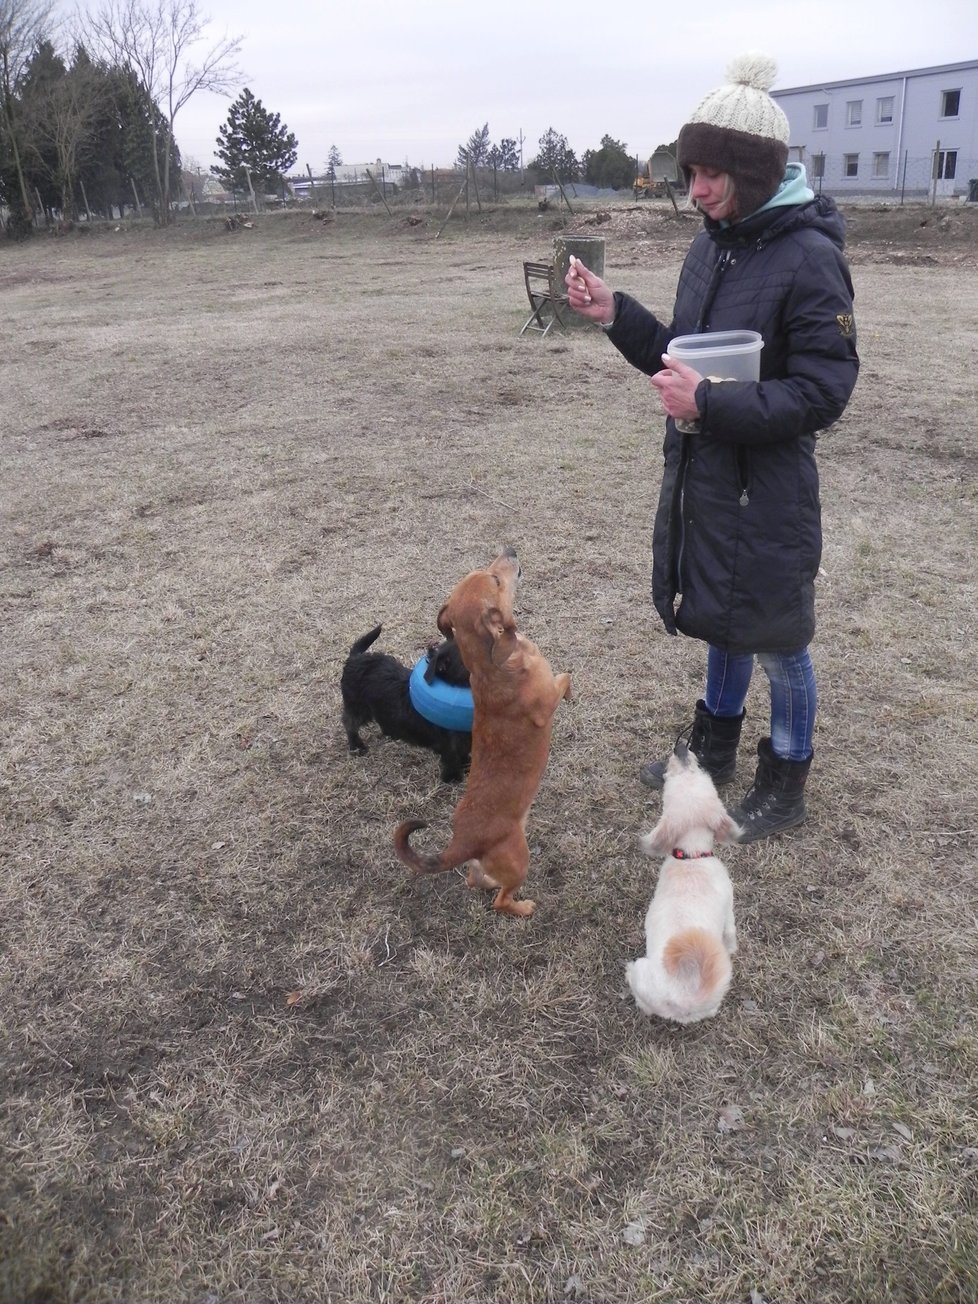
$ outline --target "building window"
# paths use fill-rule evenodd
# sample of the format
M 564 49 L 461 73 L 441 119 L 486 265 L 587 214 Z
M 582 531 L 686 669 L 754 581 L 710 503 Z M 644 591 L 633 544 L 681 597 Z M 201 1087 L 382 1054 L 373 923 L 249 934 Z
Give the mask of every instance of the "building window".
M 815 180 L 820 180 L 824 179 L 825 173 L 825 153 L 818 153 L 811 156 L 811 177 Z
M 813 108 L 813 129 L 818 130 L 828 129 L 828 112 L 829 108 L 828 104 L 816 104 Z
M 861 126 L 862 120 L 862 100 L 847 102 L 846 109 L 846 125 L 850 127 L 856 127 Z
M 957 150 L 949 151 L 936 151 L 935 158 L 934 177 L 939 180 L 954 180 L 956 173 Z
M 878 152 L 873 154 L 873 174 L 874 178 L 887 178 L 889 175 L 889 164 L 890 156 L 889 152 Z
M 890 124 L 893 122 L 894 102 L 894 96 L 886 96 L 877 99 L 877 116 L 876 120 L 878 124 Z
M 941 112 L 940 116 L 946 118 L 951 117 L 955 118 L 959 116 L 960 108 L 960 89 L 954 90 L 946 90 L 942 92 L 941 101 Z
M 857 152 L 853 154 L 845 154 L 843 157 L 844 169 L 844 176 L 848 178 L 853 178 L 858 177 L 858 164 L 859 156 Z

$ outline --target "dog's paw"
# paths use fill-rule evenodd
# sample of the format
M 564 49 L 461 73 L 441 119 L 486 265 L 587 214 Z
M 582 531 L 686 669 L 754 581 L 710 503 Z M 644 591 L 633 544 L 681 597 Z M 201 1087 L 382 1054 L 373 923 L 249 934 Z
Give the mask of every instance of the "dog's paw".
M 516 900 L 513 895 L 517 888 L 512 887 L 501 889 L 494 898 L 493 905 L 494 910 L 521 918 L 529 918 L 535 910 L 535 902 L 527 898 Z
M 523 899 L 518 901 L 510 900 L 503 906 L 497 907 L 505 912 L 521 918 L 528 918 L 534 913 L 536 904 L 533 900 Z

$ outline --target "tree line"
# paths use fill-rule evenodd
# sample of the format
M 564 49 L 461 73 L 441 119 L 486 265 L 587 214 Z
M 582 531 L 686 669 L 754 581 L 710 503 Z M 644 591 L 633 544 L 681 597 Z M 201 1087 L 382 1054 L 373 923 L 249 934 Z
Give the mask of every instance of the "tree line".
M 551 126 L 539 139 L 537 153 L 525 166 L 540 183 L 582 181 L 600 188 L 620 189 L 633 187 L 636 177 L 636 155 L 629 153 L 627 144 L 607 135 L 602 136 L 599 148 L 586 150 L 579 159 L 565 137 Z M 471 135 L 466 143 L 459 146 L 455 165 L 462 168 L 468 165 L 511 172 L 522 168 L 516 140 L 503 138 L 497 145 L 491 144 L 487 123 Z M 660 148 L 675 152 L 675 143 Z M 643 159 L 638 165 L 640 172 L 646 164 Z
M 181 163 L 174 125 L 181 108 L 201 89 L 224 93 L 240 79 L 235 62 L 242 38 L 226 37 L 207 45 L 204 34 L 207 19 L 199 13 L 195 0 L 107 0 L 77 20 L 76 28 L 57 44 L 54 20 L 46 0 L 0 0 L 0 203 L 8 210 L 7 233 L 20 236 L 32 230 L 36 214 L 57 213 L 68 220 L 82 213 L 109 215 L 116 209 L 149 207 L 159 225 L 169 221 Z
M 0 207 L 6 210 L 8 235 L 23 236 L 34 228 L 38 215 L 73 220 L 81 215 L 110 217 L 131 207 L 148 209 L 160 226 L 170 221 L 174 197 L 180 193 L 181 160 L 174 124 L 182 107 L 200 90 L 227 93 L 240 81 L 236 59 L 243 37 L 226 37 L 208 44 L 204 31 L 209 20 L 198 11 L 197 0 L 101 0 L 93 10 L 77 18 L 70 33 L 56 32 L 49 0 L 0 0 Z M 296 136 L 245 87 L 231 105 L 214 150 L 220 162 L 210 169 L 228 191 L 253 196 L 284 191 L 285 179 L 298 158 Z M 564 136 L 550 127 L 526 168 L 541 182 L 583 180 L 600 187 L 629 188 L 635 181 L 635 160 L 624 143 L 603 135 L 599 148 L 577 157 Z M 456 167 L 523 172 L 522 150 L 513 137 L 491 142 L 487 122 L 458 147 Z M 326 174 L 334 178 L 342 157 L 334 144 L 330 151 Z
M 550 127 L 539 140 L 539 152 L 530 165 L 542 181 L 566 182 L 583 181 L 596 187 L 617 189 L 630 187 L 635 183 L 636 163 L 634 155 L 629 154 L 627 145 L 607 135 L 602 136 L 599 149 L 586 150 L 579 160 L 569 146 L 566 137 Z

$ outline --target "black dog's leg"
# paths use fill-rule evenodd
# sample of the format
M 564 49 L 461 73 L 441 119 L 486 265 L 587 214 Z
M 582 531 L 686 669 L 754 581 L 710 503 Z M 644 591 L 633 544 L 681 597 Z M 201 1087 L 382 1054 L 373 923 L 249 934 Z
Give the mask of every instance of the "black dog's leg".
M 365 719 L 358 719 L 345 707 L 341 715 L 348 742 L 349 750 L 355 753 L 366 753 L 369 749 L 359 734 L 359 726 L 367 722 Z
M 440 780 L 444 783 L 455 783 L 463 780 L 470 759 L 471 737 L 469 733 L 453 731 L 439 752 L 440 762 Z

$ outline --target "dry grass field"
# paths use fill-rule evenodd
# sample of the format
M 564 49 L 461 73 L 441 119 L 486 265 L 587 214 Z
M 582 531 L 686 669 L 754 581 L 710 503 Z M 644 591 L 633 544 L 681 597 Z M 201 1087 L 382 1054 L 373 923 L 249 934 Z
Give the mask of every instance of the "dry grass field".
M 652 516 L 660 471 L 661 421 L 649 385 L 591 328 L 525 337 L 521 259 L 548 256 L 557 229 L 606 236 L 606 278 L 667 314 L 693 223 L 652 206 L 623 207 L 602 224 L 528 209 L 411 222 L 381 213 L 269 216 L 236 233 L 216 222 L 160 233 L 121 229 L 0 248 L 2 711 L 0 715 L 0 1301 L 4 1304 L 347 1304 L 962 1302 L 978 1296 L 978 889 L 978 452 L 978 213 L 854 210 L 851 224 L 862 375 L 849 412 L 820 442 L 825 540 L 815 655 L 822 693 L 808 823 L 787 838 L 730 850 L 741 946 L 730 995 L 715 1020 L 686 1029 L 643 1018 L 625 992 L 624 963 L 638 953 L 657 866 L 636 851 L 660 804 L 636 781 L 639 763 L 671 745 L 701 687 L 703 647 L 665 636 L 648 602 Z M 339 719 L 339 673 L 351 641 L 383 621 L 382 647 L 411 663 L 435 635 L 434 616 L 453 584 L 504 541 L 520 550 L 520 624 L 575 688 L 556 716 L 551 759 L 530 819 L 532 921 L 499 917 L 454 874 L 415 881 L 393 857 L 391 831 L 406 816 L 428 820 L 427 846 L 444 841 L 458 790 L 439 785 L 437 758 L 369 732 L 369 754 L 350 755 Z M 747 787 L 766 709 L 760 681 L 751 697 L 738 789 Z

